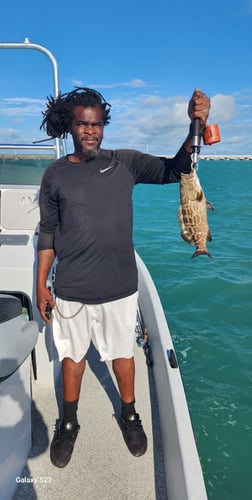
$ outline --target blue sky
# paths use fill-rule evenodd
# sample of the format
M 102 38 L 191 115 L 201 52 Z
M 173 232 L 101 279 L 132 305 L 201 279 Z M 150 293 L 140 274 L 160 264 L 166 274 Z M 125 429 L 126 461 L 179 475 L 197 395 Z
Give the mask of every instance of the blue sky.
M 105 129 L 103 146 L 111 148 L 129 147 L 156 154 L 174 154 L 187 134 L 189 123 L 187 115 L 187 103 L 195 87 L 199 87 L 210 96 L 212 105 L 209 122 L 219 124 L 222 139 L 221 143 L 210 147 L 202 146 L 201 154 L 252 154 L 252 0 L 214 0 L 210 2 L 179 0 L 174 1 L 162 0 L 140 2 L 129 0 L 123 3 L 113 0 L 90 2 L 55 2 L 44 0 L 39 4 L 33 0 L 5 2 L 1 8 L 0 31 L 0 42 L 23 42 L 26 36 L 33 43 L 42 45 L 50 50 L 58 62 L 60 89 L 64 92 L 72 90 L 75 85 L 89 86 L 98 89 L 112 105 L 112 121 Z M 53 92 L 51 66 L 45 55 L 32 50 L 0 50 L 0 142 L 29 142 L 46 137 L 39 129 L 46 97 Z

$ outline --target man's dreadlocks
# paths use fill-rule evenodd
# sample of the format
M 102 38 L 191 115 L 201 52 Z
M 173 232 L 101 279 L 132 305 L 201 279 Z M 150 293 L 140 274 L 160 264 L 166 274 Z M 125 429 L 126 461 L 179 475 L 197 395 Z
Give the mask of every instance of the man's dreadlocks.
M 102 110 L 104 126 L 108 124 L 110 120 L 110 109 L 111 105 L 107 103 L 101 94 L 95 90 L 88 88 L 77 87 L 72 92 L 61 94 L 61 93 L 55 98 L 51 96 L 47 98 L 48 101 L 46 110 L 42 113 L 44 117 L 40 128 L 45 130 L 48 136 L 55 138 L 66 137 L 71 125 L 73 118 L 73 109 L 77 106 L 92 107 L 96 107 Z

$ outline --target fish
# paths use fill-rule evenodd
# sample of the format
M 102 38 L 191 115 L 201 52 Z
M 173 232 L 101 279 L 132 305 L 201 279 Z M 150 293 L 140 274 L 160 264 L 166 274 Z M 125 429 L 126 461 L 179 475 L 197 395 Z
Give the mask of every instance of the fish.
M 207 248 L 206 241 L 211 242 L 212 238 L 207 219 L 207 210 L 215 211 L 213 205 L 207 200 L 206 200 L 204 192 L 201 186 L 200 181 L 195 168 L 192 168 L 191 172 L 188 174 L 181 173 L 180 188 L 180 205 L 178 213 L 178 218 L 181 231 L 181 237 L 190 244 L 196 245 L 196 249 L 191 258 L 197 257 L 198 255 L 205 254 L 210 258 L 212 257 Z

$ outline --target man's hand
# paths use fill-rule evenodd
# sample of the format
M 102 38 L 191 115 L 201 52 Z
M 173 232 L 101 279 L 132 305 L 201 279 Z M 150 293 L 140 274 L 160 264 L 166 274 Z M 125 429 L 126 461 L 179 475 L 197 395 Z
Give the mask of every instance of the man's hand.
M 45 287 L 37 287 L 37 306 L 39 310 L 41 317 L 46 323 L 50 323 L 51 319 L 51 315 L 47 313 L 51 310 L 55 307 L 55 303 L 51 292 L 49 288 Z
M 189 102 L 188 107 L 188 114 L 190 119 L 192 120 L 195 118 L 200 118 L 200 131 L 203 132 L 206 125 L 209 114 L 210 106 L 211 106 L 209 97 L 198 88 L 196 88 Z

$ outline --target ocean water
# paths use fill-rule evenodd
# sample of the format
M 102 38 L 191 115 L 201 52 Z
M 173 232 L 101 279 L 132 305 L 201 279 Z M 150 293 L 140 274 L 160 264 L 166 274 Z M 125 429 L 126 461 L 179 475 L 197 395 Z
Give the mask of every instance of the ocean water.
M 214 205 L 216 211 L 207 213 L 213 241 L 207 244 L 213 260 L 204 255 L 191 259 L 194 247 L 181 240 L 177 218 L 179 199 L 179 185 L 156 186 L 142 185 L 136 186 L 134 194 L 134 238 L 136 250 L 143 259 L 151 274 L 158 290 L 163 305 L 178 358 L 207 489 L 209 500 L 251 500 L 252 426 L 252 249 L 251 211 L 252 207 L 252 161 L 216 160 L 204 160 L 199 163 L 198 174 L 207 199 Z

